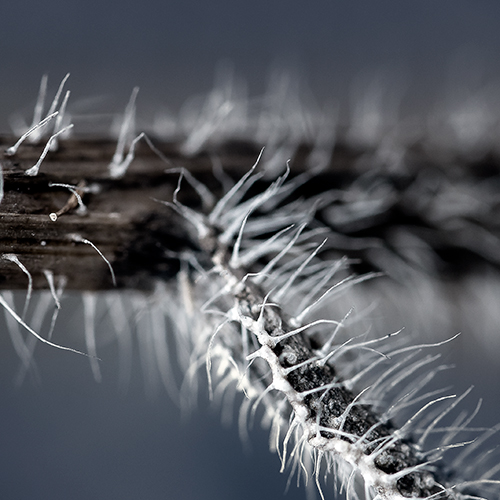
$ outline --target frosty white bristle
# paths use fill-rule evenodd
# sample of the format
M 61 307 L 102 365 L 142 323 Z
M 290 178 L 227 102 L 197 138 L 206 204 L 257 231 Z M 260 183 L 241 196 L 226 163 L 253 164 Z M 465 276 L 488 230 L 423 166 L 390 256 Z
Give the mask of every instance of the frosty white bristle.
M 59 313 L 61 309 L 61 305 L 60 300 L 63 294 L 67 281 L 66 277 L 62 276 L 59 277 L 57 290 L 54 285 L 54 280 L 52 271 L 48 270 L 44 270 L 43 272 L 48 282 L 52 298 L 53 298 L 55 305 L 52 316 L 49 331 L 47 337 L 50 339 L 52 336 Z
M 125 391 L 128 387 L 132 370 L 133 341 L 131 325 L 124 304 L 124 299 L 116 294 L 106 294 L 106 300 L 108 305 L 107 309 L 116 334 L 116 338 L 118 343 L 120 368 L 119 377 L 119 384 L 121 391 Z
M 206 369 L 208 382 L 209 394 L 210 399 L 213 399 L 212 374 L 211 376 L 212 356 L 212 350 L 215 339 L 220 330 L 227 324 L 229 323 L 229 320 L 225 320 L 220 324 L 218 326 L 214 332 L 209 342 L 207 347 L 206 360 Z
M 32 128 L 41 121 L 46 94 L 47 91 L 48 75 L 44 74 L 41 79 L 39 90 L 36 103 L 34 109 L 32 124 L 30 128 Z
M 16 145 L 7 150 L 7 155 L 14 155 L 20 145 L 25 139 L 29 138 L 31 143 L 36 143 L 40 140 L 44 133 L 45 127 L 51 117 L 55 116 L 60 97 L 66 82 L 70 75 L 68 72 L 62 80 L 57 90 L 54 98 L 44 119 L 42 119 L 43 111 L 47 90 L 48 75 L 43 75 L 41 80 L 39 92 L 35 106 L 32 123 L 28 131 L 21 134 L 21 138 Z M 66 108 L 66 102 L 69 96 L 68 92 L 59 111 L 61 115 L 59 122 L 54 128 L 54 132 L 57 132 Z M 57 149 L 57 140 L 51 141 L 51 150 Z
M 88 245 L 92 247 L 101 257 L 104 261 L 108 267 L 112 278 L 113 284 L 115 287 L 117 286 L 116 277 L 112 266 L 110 262 L 99 249 L 94 243 L 78 234 L 71 234 L 67 236 L 72 240 L 76 242 L 80 242 Z
M 47 142 L 41 154 L 39 159 L 36 164 L 32 167 L 25 171 L 25 175 L 31 176 L 35 176 L 38 174 L 40 167 L 42 163 L 52 146 L 52 145 L 57 138 L 58 137 L 73 128 L 74 124 L 70 124 L 52 135 Z
M 208 118 L 212 121 L 205 120 L 207 119 L 203 117 L 203 125 L 198 128 L 193 129 L 193 131 L 186 140 L 183 146 L 183 153 L 189 156 L 196 153 L 207 141 L 214 133 L 232 110 L 234 106 L 228 102 L 224 102 L 222 103 L 217 103 L 213 106 L 216 110 L 213 117 Z
M 28 332 L 42 342 L 50 346 L 58 349 L 65 350 L 86 356 L 87 354 L 72 348 L 63 346 L 52 342 L 42 337 L 28 325 L 21 318 L 8 303 L 0 293 L 0 305 L 2 305 L 8 314 L 10 314 L 14 320 L 27 330 Z
M 6 314 L 6 320 L 10 337 L 15 350 L 21 362 L 23 369 L 27 371 L 31 368 L 31 359 L 30 350 L 19 328 L 19 324 L 12 315 Z M 2 293 L 0 299 L 7 303 L 14 304 L 14 297 L 12 292 L 8 291 Z
M 50 309 L 51 297 L 50 293 L 42 293 L 36 300 L 36 305 L 30 320 L 31 327 L 36 331 L 41 331 L 42 327 L 42 324 L 47 313 Z M 26 340 L 26 346 L 29 352 L 26 364 L 23 360 L 16 377 L 16 384 L 20 386 L 30 371 L 33 372 L 36 367 L 34 356 L 34 352 L 39 340 L 30 334 Z
M 451 411 L 472 391 L 473 387 L 471 387 L 468 389 L 450 405 L 435 418 L 427 427 L 422 435 L 419 439 L 417 443 L 418 447 L 423 447 L 424 444 L 429 435 L 439 422 Z
M 283 299 L 289 289 L 297 278 L 311 261 L 318 253 L 326 243 L 328 239 L 324 239 L 322 243 L 310 254 L 290 277 L 276 295 L 276 300 L 280 301 L 279 300 Z
M 335 320 L 319 319 L 321 320 L 316 320 L 308 324 L 306 324 L 294 330 L 284 333 L 280 335 L 273 336 L 272 341 L 273 343 L 277 344 L 283 340 L 303 332 L 308 329 L 314 326 L 322 324 L 328 324 L 339 325 L 339 322 Z M 278 303 L 274 305 L 279 306 Z
M 280 250 L 282 247 L 282 243 L 278 239 L 280 238 L 296 225 L 293 224 L 279 231 L 262 243 L 256 243 L 255 247 L 250 247 L 245 254 L 238 256 L 238 265 L 235 267 L 245 267 L 252 263 L 257 261 L 261 257 L 276 250 Z
M 219 84 L 208 94 L 203 103 L 196 103 L 196 106 L 184 106 L 181 118 L 185 125 L 186 136 L 182 145 L 182 152 L 188 156 L 195 154 L 212 139 L 223 134 L 229 130 L 235 132 L 245 124 L 246 109 L 244 96 L 238 94 L 244 94 L 234 85 L 234 78 L 231 71 L 221 71 Z
M 387 393 L 402 385 L 403 381 L 410 377 L 424 366 L 433 363 L 439 359 L 442 355 L 438 354 L 431 356 L 427 356 L 422 359 L 409 364 L 410 359 L 418 354 L 421 351 L 415 351 L 401 360 L 401 362 L 395 364 L 384 372 L 377 380 L 377 384 L 373 389 L 371 396 L 376 400 L 382 400 L 384 393 Z M 436 374 L 438 370 L 445 369 L 439 367 L 434 370 L 430 371 L 424 378 L 422 382 L 417 382 L 416 390 L 421 383 L 423 388 Z M 407 369 L 398 373 L 397 370 L 406 365 Z
M 446 400 L 451 399 L 457 397 L 454 395 L 450 395 L 448 396 L 444 396 L 430 401 L 417 411 L 395 432 L 393 437 L 389 439 L 375 450 L 371 455 L 372 458 L 375 459 L 391 447 L 398 440 L 406 436 L 408 430 L 413 424 L 416 419 L 423 413 L 429 409 L 433 405 Z
M 57 116 L 56 121 L 54 125 L 54 133 L 56 133 L 62 129 L 63 120 L 65 119 L 66 108 L 71 92 L 68 90 L 65 94 L 65 96 L 63 100 Z M 58 142 L 57 138 L 51 143 L 51 151 L 56 151 L 58 148 Z
M 116 149 L 109 167 L 110 172 L 114 170 L 122 170 L 120 166 L 124 160 L 124 152 L 126 145 L 130 138 L 134 134 L 135 124 L 135 116 L 136 106 L 135 104 L 139 88 L 135 87 L 133 90 L 130 98 L 124 113 L 118 138 Z
M 331 287 L 327 290 L 316 300 L 299 313 L 299 315 L 294 318 L 295 322 L 299 323 L 313 311 L 321 303 L 330 295 L 330 299 L 334 293 L 337 293 L 346 287 L 350 287 L 356 284 L 372 279 L 377 276 L 381 275 L 378 273 L 371 273 L 366 275 L 362 276 L 356 278 L 352 276 L 350 276 L 340 281 Z
M 115 179 L 123 177 L 133 160 L 135 155 L 135 149 L 138 142 L 144 137 L 145 133 L 141 133 L 133 139 L 130 145 L 129 150 L 126 157 L 119 163 L 114 160 L 109 166 L 109 171 L 110 177 Z
M 339 271 L 347 266 L 347 258 L 342 258 L 333 263 L 329 262 L 324 271 L 315 273 L 312 276 L 314 286 L 308 286 L 305 290 L 309 290 L 304 296 L 297 308 L 298 311 L 303 311 L 312 300 L 331 280 Z M 301 320 L 299 318 L 293 321 Z
M 3 254 L 2 257 L 4 259 L 15 263 L 28 278 L 28 286 L 23 311 L 21 316 L 23 319 L 26 317 L 26 313 L 31 299 L 33 288 L 33 280 L 31 274 L 25 266 L 21 262 L 18 257 L 14 254 Z
M 197 231 L 201 238 L 205 237 L 209 234 L 209 230 L 205 223 L 205 218 L 195 211 L 183 205 L 174 198 L 174 203 L 166 202 L 160 200 L 156 200 L 158 202 L 171 207 L 181 215 L 191 224 L 195 227 Z
M 89 359 L 93 375 L 96 382 L 100 382 L 103 380 L 97 358 L 95 334 L 95 323 L 96 301 L 96 297 L 94 293 L 90 292 L 85 292 L 82 297 L 83 305 L 85 339 L 87 348 L 89 355 Z
M 49 108 L 47 115 L 49 115 L 53 113 L 56 109 L 59 103 L 59 100 L 63 90 L 65 84 L 70 75 L 68 72 L 62 80 L 57 90 L 54 98 Z M 62 115 L 64 113 L 62 106 L 60 111 Z M 58 130 L 54 130 L 55 133 Z
M 265 278 L 265 277 L 269 275 L 273 269 L 279 262 L 289 251 L 295 244 L 299 238 L 303 230 L 306 228 L 307 224 L 303 223 L 297 230 L 295 234 L 291 240 L 287 244 L 274 258 L 269 261 L 266 265 L 257 275 L 254 280 L 256 284 L 260 284 Z
M 252 167 L 239 180 L 217 203 L 209 216 L 209 220 L 210 224 L 215 224 L 225 210 L 229 210 L 237 204 L 249 188 L 261 175 L 257 174 L 253 175 L 262 157 L 265 148 L 262 148 L 256 161 Z
M 253 211 L 263 204 L 268 200 L 272 198 L 275 193 L 278 192 L 281 186 L 285 182 L 288 172 L 287 172 L 268 187 L 264 192 L 241 204 L 238 208 L 234 209 L 231 215 L 232 220 L 228 225 L 228 226 L 220 237 L 222 243 L 228 243 L 233 239 L 234 235 L 239 233 L 243 223 Z
M 12 156 L 16 154 L 19 147 L 28 137 L 36 131 L 43 127 L 51 120 L 60 113 L 57 111 L 49 115 L 39 122 L 36 123 L 22 135 L 14 145 L 8 148 L 4 153 L 8 156 Z
M 66 91 L 66 92 L 57 116 L 56 121 L 54 127 L 54 132 L 56 132 L 60 130 L 62 124 L 65 117 L 66 109 L 69 98 L 71 94 L 71 91 Z
M 187 169 L 183 168 L 170 168 L 165 171 L 165 173 L 176 173 L 178 174 L 182 172 L 183 177 L 197 193 L 201 199 L 204 210 L 210 210 L 215 203 L 215 198 L 214 196 L 203 183 L 199 182 Z M 155 153 L 162 159 L 166 162 L 169 163 L 165 157 L 151 142 L 147 136 L 144 136 L 148 144 Z
M 43 272 L 48 282 L 50 291 L 55 303 L 57 309 L 61 309 L 61 306 L 59 294 L 56 291 L 54 284 L 54 276 L 52 271 L 50 270 L 44 270 Z

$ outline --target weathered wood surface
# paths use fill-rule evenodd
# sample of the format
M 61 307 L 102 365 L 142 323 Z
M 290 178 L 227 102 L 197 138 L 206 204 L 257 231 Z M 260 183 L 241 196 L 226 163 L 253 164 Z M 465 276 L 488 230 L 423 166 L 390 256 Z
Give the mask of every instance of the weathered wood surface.
M 161 158 L 143 141 L 138 143 L 135 158 L 123 178 L 111 179 L 108 168 L 116 148 L 116 142 L 109 140 L 76 139 L 64 140 L 56 152 L 50 152 L 43 162 L 38 176 L 28 176 L 24 173 L 37 162 L 44 145 L 23 144 L 15 156 L 7 156 L 4 151 L 15 142 L 14 138 L 0 136 L 0 162 L 3 172 L 4 196 L 0 206 L 0 256 L 15 254 L 32 276 L 34 289 L 46 289 L 48 285 L 44 270 L 67 277 L 67 288 L 77 290 L 93 290 L 113 288 L 113 281 L 108 266 L 94 248 L 80 240 L 91 241 L 112 264 L 117 280 L 117 287 L 151 287 L 151 276 L 169 277 L 176 273 L 178 263 L 167 255 L 184 243 L 183 223 L 173 210 L 156 200 L 172 201 L 180 174 L 167 171 L 173 168 L 184 167 L 218 196 L 222 186 L 214 174 L 214 158 L 228 175 L 236 180 L 247 172 L 259 154 L 260 146 L 251 143 L 229 142 L 191 156 L 183 154 L 180 144 L 154 142 L 165 158 Z M 500 170 L 497 158 L 483 158 L 477 162 L 451 157 L 432 161 L 421 151 L 407 151 L 406 173 L 390 180 L 400 184 L 403 190 L 414 178 L 412 173 L 422 168 L 445 169 L 452 163 L 454 175 L 470 176 L 473 182 L 498 177 Z M 332 188 L 342 187 L 363 173 L 363 162 L 366 152 L 339 145 L 332 153 L 329 166 L 307 189 L 306 196 Z M 26 289 L 29 280 L 16 263 L 3 257 L 0 261 L 0 289 Z M 81 215 L 69 189 L 50 184 L 84 185 L 93 190 L 82 195 L 87 211 Z M 308 146 L 300 146 L 291 160 L 292 175 L 307 169 Z M 178 199 L 188 206 L 201 209 L 200 198 L 184 181 Z M 392 211 L 393 220 L 385 220 L 384 224 L 400 223 L 401 213 Z M 60 212 L 55 221 L 49 215 Z
M 168 161 L 161 158 L 145 143 L 139 143 L 134 160 L 122 179 L 110 179 L 108 167 L 115 151 L 116 142 L 105 140 L 65 140 L 56 152 L 50 152 L 43 162 L 37 176 L 28 176 L 24 173 L 38 161 L 44 145 L 23 144 L 15 156 L 7 156 L 4 151 L 16 141 L 12 138 L 0 138 L 0 162 L 3 170 L 4 196 L 0 206 L 0 255 L 15 254 L 32 275 L 34 289 L 47 288 L 48 284 L 43 271 L 50 270 L 56 275 L 66 276 L 69 289 L 91 290 L 111 288 L 113 284 L 110 271 L 106 263 L 90 245 L 75 241 L 75 235 L 92 242 L 111 262 L 116 274 L 118 287 L 148 287 L 148 277 L 153 274 L 172 274 L 171 260 L 163 258 L 167 249 L 175 250 L 177 238 L 182 238 L 182 226 L 174 211 L 155 200 L 171 201 L 179 178 L 179 173 L 168 173 L 167 169 L 184 167 L 215 191 L 221 188 L 212 174 L 214 163 L 213 156 L 206 151 L 191 157 L 182 154 L 178 144 L 156 144 Z M 254 164 L 260 150 L 255 144 L 228 143 L 217 150 L 217 160 L 227 173 L 237 179 Z M 5 258 L 0 260 L 0 289 L 25 289 L 28 282 L 26 274 L 13 262 Z M 69 189 L 50 184 L 81 185 L 82 182 L 93 190 L 82 195 L 87 211 L 81 215 Z M 178 198 L 192 207 L 200 203 L 185 181 Z M 350 165 L 352 154 L 339 153 L 339 164 Z M 55 220 L 51 220 L 50 214 L 64 211 Z

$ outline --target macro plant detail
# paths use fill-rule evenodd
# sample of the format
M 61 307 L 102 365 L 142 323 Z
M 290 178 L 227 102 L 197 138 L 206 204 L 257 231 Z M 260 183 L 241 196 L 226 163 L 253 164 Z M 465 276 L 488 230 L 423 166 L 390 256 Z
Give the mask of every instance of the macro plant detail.
M 1 246 L 5 289 L 28 289 L 20 312 L 10 291 L 0 296 L 25 372 L 29 371 L 36 340 L 73 351 L 51 338 L 64 289 L 81 290 L 87 352 L 95 379 L 101 378 L 96 343 L 95 315 L 100 306 L 107 310 L 127 358 L 128 328 L 123 318 L 129 299 L 140 327 L 142 349 L 156 360 L 159 375 L 175 398 L 176 389 L 169 359 L 174 356 L 186 374 L 181 387 L 188 400 L 196 394 L 200 376 L 206 376 L 210 397 L 229 403 L 237 392 L 245 394 L 239 415 L 242 432 L 258 416 L 271 431 L 271 445 L 281 456 L 283 468 L 316 484 L 321 496 L 329 496 L 321 478 L 334 478 L 335 488 L 351 499 L 439 498 L 452 499 L 498 498 L 497 464 L 494 455 L 481 452 L 480 446 L 496 431 L 470 428 L 477 409 L 465 413 L 459 407 L 470 391 L 458 396 L 428 387 L 443 367 L 438 362 L 440 347 L 454 340 L 412 343 L 405 331 L 368 331 L 371 309 L 352 307 L 372 283 L 389 278 L 417 281 L 440 265 L 458 269 L 464 260 L 492 261 L 490 214 L 481 214 L 480 223 L 471 222 L 471 205 L 465 213 L 459 206 L 450 218 L 439 213 L 440 201 L 462 189 L 476 199 L 492 194 L 465 157 L 458 166 L 466 173 L 447 182 L 439 164 L 429 166 L 428 158 L 417 153 L 396 164 L 393 150 L 357 151 L 327 141 L 325 131 L 312 143 L 291 124 L 277 120 L 268 144 L 232 139 L 230 133 L 243 128 L 232 88 L 215 89 L 185 139 L 168 142 L 134 129 L 137 89 L 133 93 L 122 120 L 117 143 L 65 137 L 74 127 L 66 123 L 69 93 L 59 106 L 66 77 L 60 86 L 46 116 L 42 118 L 43 98 L 38 101 L 33 125 L 4 154 L 1 210 L 4 228 Z M 52 314 L 48 334 L 38 331 L 44 316 Z M 443 257 L 459 247 L 465 255 L 445 262 Z M 31 304 L 34 289 L 48 291 Z M 473 467 L 467 465 L 474 453 L 482 453 Z M 436 190 L 434 181 L 442 173 L 443 184 Z M 97 293 L 103 293 L 107 300 L 97 304 Z M 266 136 L 261 128 L 254 136 Z

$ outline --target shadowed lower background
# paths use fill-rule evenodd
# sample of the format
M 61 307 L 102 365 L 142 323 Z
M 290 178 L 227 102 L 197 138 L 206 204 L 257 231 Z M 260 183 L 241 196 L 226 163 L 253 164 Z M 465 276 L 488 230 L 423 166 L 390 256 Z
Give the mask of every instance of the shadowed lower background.
M 500 29 L 500 4 L 496 1 L 425 0 L 413 1 L 319 1 L 312 3 L 296 1 L 140 1 L 18 1 L 2 6 L 1 55 L 0 130 L 8 131 L 10 114 L 21 111 L 29 121 L 41 75 L 47 72 L 53 86 L 69 71 L 72 100 L 95 99 L 88 106 L 99 111 L 121 110 L 134 86 L 140 86 L 138 113 L 150 117 L 160 107 L 176 112 L 188 97 L 212 88 L 215 68 L 222 61 L 231 61 L 237 74 L 247 81 L 251 95 L 263 91 L 272 68 L 287 67 L 296 73 L 320 100 L 336 99 L 342 106 L 349 97 L 352 81 L 361 75 L 382 72 L 390 74 L 405 88 L 405 105 L 423 112 L 457 83 L 457 74 L 466 75 L 472 92 L 484 84 L 493 84 L 499 77 Z M 267 451 L 267 434 L 253 430 L 251 450 L 244 454 L 235 425 L 228 429 L 220 426 L 218 415 L 203 406 L 182 423 L 179 411 L 160 390 L 153 398 L 146 395 L 139 369 L 134 370 L 128 392 L 118 392 L 116 351 L 102 352 L 103 383 L 95 383 L 86 359 L 40 346 L 37 353 L 41 377 L 39 384 L 26 380 L 20 388 L 14 382 L 19 363 L 2 323 L 0 429 L 0 497 L 8 499 L 153 499 L 174 498 L 191 499 L 280 498 L 286 487 L 286 475 L 279 475 L 279 459 Z M 480 422 L 487 426 L 496 423 L 499 367 L 493 356 L 486 359 L 484 348 L 470 338 L 444 362 L 456 361 L 455 381 L 461 392 L 471 383 L 476 384 L 475 396 L 487 398 Z M 74 337 L 81 334 L 80 323 L 67 319 L 60 324 Z M 304 492 L 292 484 L 286 498 L 304 498 Z

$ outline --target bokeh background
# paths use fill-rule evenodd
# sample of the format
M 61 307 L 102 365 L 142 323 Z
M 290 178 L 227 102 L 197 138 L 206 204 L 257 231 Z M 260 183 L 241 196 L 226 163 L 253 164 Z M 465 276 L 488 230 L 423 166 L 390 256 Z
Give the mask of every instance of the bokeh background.
M 461 58 L 468 64 L 471 82 L 491 81 L 499 76 L 497 61 L 500 38 L 498 27 L 499 4 L 495 1 L 431 0 L 410 1 L 382 0 L 375 2 L 355 0 L 350 2 L 319 0 L 312 5 L 296 0 L 233 2 L 228 0 L 142 1 L 45 1 L 21 0 L 3 5 L 0 45 L 2 53 L 2 89 L 0 100 L 2 125 L 11 113 L 27 108 L 35 98 L 41 74 L 48 73 L 54 87 L 68 71 L 72 74 L 68 87 L 72 89 L 72 100 L 101 97 L 115 105 L 125 102 L 134 86 L 141 87 L 139 109 L 145 112 L 163 106 L 176 110 L 189 96 L 208 90 L 212 86 L 216 67 L 222 60 L 232 63 L 237 74 L 244 78 L 253 94 L 263 92 L 271 69 L 286 67 L 295 71 L 320 99 L 331 98 L 345 100 L 354 79 L 366 73 L 386 71 L 403 80 L 410 101 L 414 103 L 427 100 L 428 105 L 445 92 L 450 79 L 458 76 L 449 69 Z
M 500 3 L 495 0 L 422 0 L 336 1 L 264 0 L 240 1 L 98 0 L 5 1 L 1 8 L 0 49 L 1 67 L 0 130 L 8 131 L 10 115 L 21 111 L 29 121 L 41 75 L 48 72 L 52 87 L 69 71 L 72 98 L 103 112 L 122 109 L 134 85 L 141 87 L 137 108 L 145 120 L 161 107 L 176 113 L 188 97 L 211 89 L 217 64 L 231 62 L 237 74 L 247 82 L 250 94 L 262 93 L 273 68 L 289 68 L 319 100 L 349 101 L 354 80 L 378 72 L 393 76 L 395 89 L 405 88 L 405 107 L 426 113 L 457 83 L 457 75 L 466 75 L 472 86 L 494 85 L 500 75 Z M 20 364 L 2 322 L 0 364 L 0 498 L 11 499 L 185 499 L 282 498 L 288 477 L 279 474 L 279 458 L 268 453 L 266 433 L 254 429 L 250 451 L 240 442 L 236 425 L 221 427 L 218 414 L 202 402 L 198 410 L 185 419 L 161 390 L 153 394 L 145 389 L 140 368 L 134 369 L 127 391 L 118 391 L 116 351 L 102 351 L 103 382 L 95 383 L 87 360 L 41 346 L 37 353 L 40 381 L 26 380 L 20 387 L 14 382 Z M 488 341 L 465 334 L 460 348 L 450 350 L 445 361 L 458 364 L 453 377 L 459 391 L 475 383 L 475 398 L 486 398 L 479 424 L 492 425 L 498 420 L 499 370 L 495 352 L 486 356 Z M 58 330 L 68 332 L 69 338 L 81 335 L 81 318 L 69 316 L 62 319 Z M 304 498 L 304 492 L 292 484 L 285 498 Z

